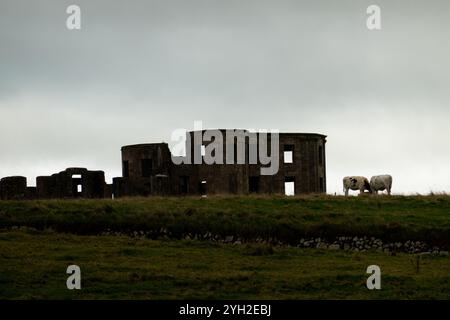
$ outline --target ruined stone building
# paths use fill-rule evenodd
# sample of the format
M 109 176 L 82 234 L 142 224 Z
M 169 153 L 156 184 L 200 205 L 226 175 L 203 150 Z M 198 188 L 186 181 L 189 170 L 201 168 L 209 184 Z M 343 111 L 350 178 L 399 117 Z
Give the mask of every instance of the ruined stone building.
M 203 160 L 202 151 L 210 142 L 196 142 L 194 136 L 196 132 L 189 132 L 186 140 L 192 142 L 186 146 L 192 156 L 197 155 L 200 159 L 200 163 L 191 163 L 175 164 L 167 143 L 157 143 L 130 145 L 122 147 L 122 177 L 113 178 L 112 185 L 106 183 L 104 171 L 90 171 L 84 168 L 70 168 L 50 176 L 41 176 L 36 178 L 36 187 L 28 187 L 26 178 L 19 176 L 0 178 L 0 200 L 21 199 L 84 198 L 115 198 L 127 196 L 149 196 L 153 195 L 168 196 L 227 194 L 287 194 L 320 193 L 326 192 L 325 136 L 320 134 L 300 133 L 279 133 L 278 170 L 274 175 L 261 175 L 261 168 L 268 166 L 250 161 L 249 151 L 252 147 L 259 148 L 260 134 L 256 134 L 256 140 L 252 140 L 248 137 L 241 141 L 234 140 L 232 144 L 227 143 L 227 139 L 223 140 L 223 155 L 233 148 L 234 163 L 208 164 Z M 234 130 L 219 130 L 225 138 L 234 132 Z M 246 153 L 238 160 L 238 150 L 241 146 Z M 267 144 L 270 153 L 270 138 Z
M 89 171 L 84 168 L 68 168 L 66 170 L 50 176 L 40 176 L 36 178 L 36 187 L 27 187 L 27 178 L 20 176 L 7 177 L 0 180 L 0 199 L 7 200 L 33 199 L 74 198 L 98 198 L 111 197 L 111 187 L 105 183 L 105 176 L 103 171 Z
M 318 134 L 296 133 L 279 133 L 279 171 L 273 175 L 260 175 L 261 164 L 250 164 L 247 152 L 244 164 L 211 164 L 185 164 L 177 165 L 172 162 L 168 144 L 161 143 L 130 145 L 122 147 L 122 177 L 113 179 L 113 192 L 116 197 L 133 195 L 195 195 L 218 194 L 247 194 L 251 193 L 272 194 L 285 194 L 288 188 L 295 194 L 308 193 L 326 193 L 326 177 L 325 150 L 326 136 Z M 201 152 L 202 146 L 208 143 L 200 144 L 194 142 L 194 132 L 189 132 L 192 143 L 187 148 L 191 147 L 191 155 Z M 225 138 L 229 134 L 234 130 L 220 130 Z M 223 153 L 225 154 L 229 145 L 223 139 Z M 244 143 L 248 153 L 250 143 L 248 137 Z M 236 141 L 232 146 L 236 155 Z

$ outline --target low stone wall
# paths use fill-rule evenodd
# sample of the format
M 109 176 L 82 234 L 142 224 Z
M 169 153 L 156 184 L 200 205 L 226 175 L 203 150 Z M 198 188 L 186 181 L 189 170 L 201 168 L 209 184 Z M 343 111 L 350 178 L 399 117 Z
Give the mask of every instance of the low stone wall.
M 319 238 L 301 239 L 295 247 L 304 248 L 311 248 L 331 250 L 341 250 L 358 252 L 373 251 L 382 252 L 393 255 L 400 252 L 412 254 L 435 255 L 439 255 L 448 256 L 448 249 L 429 245 L 423 242 L 410 240 L 403 242 L 383 242 L 383 240 L 370 237 L 358 237 L 338 237 L 333 241 L 329 241 Z M 193 234 L 185 234 L 182 238 L 186 240 L 195 240 L 212 241 L 237 245 L 249 242 L 285 246 L 293 246 L 273 238 L 257 238 L 253 240 L 243 240 L 242 238 L 233 236 L 232 235 L 224 237 L 207 232 L 203 235 Z M 102 232 L 101 235 L 110 235 L 140 237 L 156 239 L 160 238 L 165 239 L 174 239 L 166 229 L 162 229 L 148 232 L 142 231 L 135 231 L 130 233 L 126 233 L 111 231 Z

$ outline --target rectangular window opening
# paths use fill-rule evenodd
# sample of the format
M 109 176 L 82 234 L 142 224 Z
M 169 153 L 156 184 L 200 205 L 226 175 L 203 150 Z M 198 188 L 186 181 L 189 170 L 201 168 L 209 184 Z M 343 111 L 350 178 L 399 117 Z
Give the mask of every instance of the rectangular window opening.
M 182 194 L 186 194 L 188 193 L 189 177 L 187 176 L 181 176 L 180 179 L 180 193 Z
M 284 182 L 285 190 L 285 195 L 290 196 L 294 196 L 295 194 L 295 177 L 285 177 L 285 184 Z
M 200 182 L 200 186 L 199 187 L 200 194 L 202 197 L 206 197 L 207 193 L 207 182 L 208 181 L 204 180 Z
M 252 193 L 258 193 L 260 188 L 260 177 L 258 176 L 251 176 L 253 177 L 249 177 L 249 192 Z
M 158 192 L 162 192 L 163 187 L 161 186 L 163 186 L 162 179 L 161 177 L 157 177 L 156 183 L 156 187 Z
M 141 162 L 142 177 L 150 177 L 152 172 L 152 159 L 142 159 Z
M 237 176 L 234 174 L 230 174 L 229 177 L 229 192 L 233 194 L 236 194 L 237 192 Z
M 319 146 L 319 165 L 323 165 L 323 147 L 321 146 Z
M 128 178 L 129 176 L 129 161 L 123 161 L 122 166 L 122 175 L 124 178 Z
M 284 163 L 293 163 L 293 159 L 294 147 L 293 145 L 284 145 Z

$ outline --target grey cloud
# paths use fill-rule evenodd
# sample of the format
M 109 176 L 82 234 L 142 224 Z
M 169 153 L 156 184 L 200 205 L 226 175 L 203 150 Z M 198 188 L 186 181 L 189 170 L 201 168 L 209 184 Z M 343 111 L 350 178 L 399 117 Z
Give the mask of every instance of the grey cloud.
M 82 31 L 69 31 L 65 28 L 66 8 L 73 1 L 45 1 L 4 0 L 0 4 L 0 176 L 23 172 L 32 179 L 37 171 L 76 164 L 105 169 L 109 178 L 120 173 L 120 145 L 138 142 L 168 140 L 173 129 L 180 127 L 191 128 L 195 119 L 203 120 L 207 127 L 277 128 L 283 131 L 310 131 L 328 134 L 328 190 L 340 192 L 340 177 L 349 174 L 370 174 L 385 170 L 393 174 L 398 187 L 397 192 L 427 192 L 431 189 L 448 191 L 450 153 L 446 139 L 450 134 L 446 121 L 449 117 L 450 45 L 448 41 L 450 3 L 446 1 L 375 1 L 382 9 L 383 30 L 370 33 L 365 27 L 365 8 L 374 1 L 275 1 L 271 0 L 227 1 L 212 0 L 148 1 L 76 1 L 82 7 Z M 413 174 L 421 174 L 421 180 L 415 179 Z

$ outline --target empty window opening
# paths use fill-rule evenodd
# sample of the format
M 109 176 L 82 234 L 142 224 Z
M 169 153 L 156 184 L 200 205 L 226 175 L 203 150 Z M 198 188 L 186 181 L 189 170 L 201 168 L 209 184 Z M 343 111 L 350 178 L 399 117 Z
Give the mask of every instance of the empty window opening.
M 293 156 L 292 151 L 284 151 L 284 163 L 293 163 Z
M 142 189 L 143 195 L 147 196 L 151 194 L 152 192 L 152 185 L 151 181 L 149 182 L 147 182 L 143 184 L 144 188 Z
M 252 193 L 258 193 L 260 189 L 260 177 L 258 176 L 251 176 L 253 177 L 249 177 L 249 192 Z
M 149 177 L 151 176 L 152 168 L 152 159 L 141 159 L 141 165 L 142 177 Z
M 199 188 L 200 194 L 202 197 L 206 197 L 207 193 L 207 182 L 208 181 L 204 180 L 202 181 L 201 182 Z
M 319 180 L 319 184 L 320 192 L 324 192 L 324 181 L 323 177 L 320 177 Z
M 76 197 L 77 194 L 81 194 L 83 190 L 82 184 L 82 175 L 80 174 L 74 174 L 71 176 L 73 181 L 72 186 L 72 191 Z
M 189 177 L 187 176 L 181 176 L 180 179 L 180 193 L 182 194 L 186 194 L 188 193 Z
M 233 194 L 236 194 L 238 190 L 237 189 L 237 176 L 234 174 L 230 174 L 229 177 L 229 192 Z
M 319 146 L 319 156 L 318 154 L 319 158 L 319 165 L 323 165 L 323 147 L 321 146 Z
M 129 161 L 123 161 L 122 168 L 122 175 L 124 178 L 128 178 L 129 176 Z
M 293 156 L 294 146 L 292 145 L 284 145 L 284 163 L 293 163 Z
M 203 158 L 206 154 L 206 146 L 205 145 L 201 145 L 201 155 Z
M 285 195 L 290 196 L 291 196 L 295 195 L 295 177 L 285 177 L 285 184 L 284 182 L 285 190 Z
M 158 147 L 157 152 L 157 166 L 160 167 L 162 162 L 162 152 L 160 147 Z
M 156 183 L 156 187 L 158 192 L 162 192 L 162 179 L 161 177 L 157 177 Z

